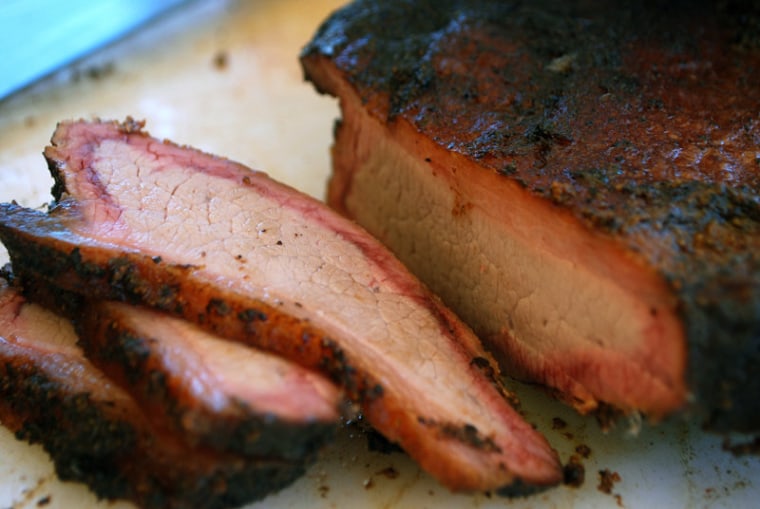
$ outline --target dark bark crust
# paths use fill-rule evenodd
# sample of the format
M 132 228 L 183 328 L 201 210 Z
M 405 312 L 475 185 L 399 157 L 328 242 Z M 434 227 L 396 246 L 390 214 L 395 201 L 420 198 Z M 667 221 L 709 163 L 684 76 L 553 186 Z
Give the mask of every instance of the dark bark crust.
M 215 460 L 201 452 L 189 450 L 179 455 L 151 433 L 142 415 L 133 408 L 125 408 L 111 401 L 94 399 L 87 390 L 71 390 L 71 382 L 56 379 L 22 355 L 16 356 L 6 351 L 6 346 L 0 343 L 0 420 L 11 428 L 19 439 L 42 445 L 53 460 L 57 474 L 62 480 L 85 482 L 98 497 L 111 500 L 128 499 L 147 509 L 184 508 L 219 509 L 238 506 L 261 498 L 290 484 L 304 473 L 306 462 L 294 462 L 277 459 L 230 457 Z
M 79 342 L 87 358 L 110 378 L 134 397 L 149 417 L 160 426 L 171 430 L 190 445 L 206 447 L 215 451 L 236 453 L 247 456 L 272 457 L 296 461 L 315 457 L 319 450 L 333 437 L 339 421 L 319 421 L 308 417 L 294 421 L 285 420 L 273 413 L 255 411 L 243 400 L 233 398 L 228 408 L 210 408 L 186 391 L 186 383 L 164 369 L 156 348 L 161 340 L 136 329 L 123 321 L 118 314 L 109 313 L 108 308 L 82 298 L 76 294 L 53 287 L 17 270 L 14 277 L 22 283 L 25 296 L 30 300 L 69 317 L 77 330 Z
M 697 401 L 692 410 L 716 430 L 760 431 L 760 378 L 755 373 L 760 363 L 760 118 L 760 10 L 753 2 L 654 2 L 615 5 L 607 2 L 380 1 L 357 1 L 333 14 L 304 49 L 301 59 L 327 58 L 353 86 L 370 111 L 382 121 L 405 120 L 446 149 L 466 156 L 484 168 L 519 182 L 525 190 L 555 203 L 595 230 L 601 230 L 656 268 L 678 297 L 689 341 L 689 383 Z
M 237 295 L 232 297 L 194 277 L 193 272 L 197 267 L 178 265 L 140 253 L 132 253 L 119 249 L 109 250 L 103 246 L 89 247 L 87 240 L 79 238 L 52 214 L 29 210 L 13 204 L 0 204 L 0 215 L 5 219 L 0 226 L 0 237 L 8 251 L 15 272 L 44 280 L 52 286 L 94 299 L 106 299 L 148 306 L 195 323 L 212 333 L 278 353 L 308 368 L 314 368 L 328 374 L 343 387 L 348 397 L 356 401 L 369 401 L 382 395 L 382 388 L 365 377 L 346 361 L 344 354 L 336 343 L 305 320 L 299 319 L 258 300 Z

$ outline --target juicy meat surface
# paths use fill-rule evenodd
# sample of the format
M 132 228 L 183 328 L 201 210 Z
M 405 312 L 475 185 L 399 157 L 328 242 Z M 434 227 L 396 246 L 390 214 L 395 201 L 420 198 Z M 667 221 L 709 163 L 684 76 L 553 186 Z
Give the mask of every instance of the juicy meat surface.
M 201 330 L 186 321 L 123 304 L 108 303 L 88 305 L 77 328 L 88 356 L 111 377 L 115 374 L 142 405 L 147 405 L 156 413 L 165 414 L 192 441 L 216 449 L 243 454 L 297 459 L 312 456 L 332 437 L 339 418 L 340 393 L 336 386 L 316 373 L 269 353 L 259 352 L 239 343 L 226 341 Z
M 338 96 L 343 114 L 336 130 L 328 203 L 379 238 L 475 330 L 512 375 L 545 383 L 584 413 L 606 403 L 625 411 L 643 411 L 654 419 L 685 409 L 716 430 L 760 431 L 759 375 L 760 355 L 760 84 L 760 15 L 751 2 L 647 3 L 644 7 L 603 2 L 505 2 L 497 1 L 354 2 L 329 17 L 301 55 L 306 76 L 319 91 Z
M 128 499 L 145 508 L 218 508 L 235 507 L 263 497 L 288 485 L 303 474 L 310 459 L 305 457 L 300 461 L 219 453 L 189 446 L 176 439 L 174 435 L 153 427 L 141 409 L 130 396 L 90 363 L 77 345 L 77 337 L 70 322 L 40 306 L 28 302 L 2 278 L 0 282 L 0 421 L 21 439 L 41 444 L 51 457 L 60 479 L 84 482 L 100 497 L 108 499 Z
M 79 339 L 79 345 L 92 363 L 131 395 L 156 426 L 166 428 L 191 445 L 201 445 L 215 450 L 295 460 L 312 457 L 332 437 L 339 421 L 342 395 L 336 385 L 317 373 L 275 355 L 217 337 L 186 321 L 148 309 L 111 301 L 87 301 L 22 275 L 26 298 L 72 317 Z
M 475 336 L 383 247 L 363 230 L 315 200 L 235 163 L 151 138 L 136 123 L 68 122 L 60 124 L 45 154 L 54 177 L 56 201 L 48 214 L 9 204 L 0 205 L 0 235 L 17 270 L 90 297 L 138 302 L 167 311 L 225 337 L 273 350 L 308 367 L 317 367 L 334 377 L 357 404 L 369 424 L 405 450 L 426 470 L 452 490 L 501 490 L 506 494 L 559 483 L 562 475 L 556 451 L 509 404 L 496 367 Z

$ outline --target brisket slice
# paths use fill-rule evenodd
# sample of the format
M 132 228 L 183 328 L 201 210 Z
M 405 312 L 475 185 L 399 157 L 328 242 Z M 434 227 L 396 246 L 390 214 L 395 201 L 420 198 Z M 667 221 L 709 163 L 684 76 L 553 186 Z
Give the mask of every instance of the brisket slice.
M 760 15 L 751 2 L 647 3 L 455 1 L 367 1 L 354 2 L 330 16 L 301 54 L 305 75 L 319 91 L 339 97 L 342 115 L 336 130 L 328 203 L 375 235 L 472 327 L 510 374 L 546 384 L 584 413 L 607 403 L 626 412 L 642 411 L 654 419 L 685 409 L 715 430 L 760 431 L 760 216 Z
M 198 324 L 216 334 L 274 351 L 308 367 L 320 368 L 340 383 L 371 425 L 393 442 L 397 443 L 426 470 L 453 490 L 499 490 L 507 494 L 559 483 L 562 475 L 557 456 L 542 436 L 513 409 L 498 378 L 498 369 L 470 330 L 417 281 L 392 255 L 366 232 L 317 201 L 233 162 L 148 137 L 139 124 L 129 121 L 123 124 L 103 122 L 68 122 L 60 124 L 46 153 L 55 182 L 55 202 L 48 214 L 9 204 L 0 205 L 0 235 L 17 270 L 93 298 L 110 298 L 149 305 Z
M 336 386 L 319 374 L 269 353 L 217 337 L 186 321 L 148 309 L 111 301 L 88 301 L 17 272 L 24 283 L 24 296 L 71 318 L 80 339 L 78 343 L 88 360 L 133 397 L 142 410 L 156 426 L 166 429 L 191 445 L 250 456 L 260 456 L 296 460 L 311 458 L 332 438 L 340 418 L 341 394 Z
M 304 473 L 308 460 L 290 461 L 278 458 L 247 457 L 190 447 L 165 430 L 153 427 L 135 401 L 88 361 L 76 345 L 77 337 L 69 321 L 35 304 L 29 303 L 4 280 L 0 280 L 0 421 L 21 439 L 42 445 L 54 462 L 57 474 L 61 479 L 84 482 L 100 497 L 107 499 L 128 499 L 145 508 L 219 508 L 234 507 L 263 497 L 288 485 Z

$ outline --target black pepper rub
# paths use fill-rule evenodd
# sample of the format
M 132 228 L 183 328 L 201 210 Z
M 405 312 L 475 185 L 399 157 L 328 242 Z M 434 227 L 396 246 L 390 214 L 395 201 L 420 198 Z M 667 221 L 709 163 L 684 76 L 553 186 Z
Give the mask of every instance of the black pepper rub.
M 755 372 L 760 362 L 760 140 L 760 22 L 760 8 L 751 0 L 682 2 L 648 1 L 641 3 L 462 0 L 404 2 L 359 0 L 336 12 L 303 50 L 302 59 L 326 57 L 344 73 L 372 114 L 384 122 L 406 121 L 446 150 L 460 154 L 575 216 L 581 223 L 612 238 L 658 271 L 677 297 L 689 344 L 687 382 L 696 402 L 691 410 L 715 430 L 760 431 L 760 379 Z

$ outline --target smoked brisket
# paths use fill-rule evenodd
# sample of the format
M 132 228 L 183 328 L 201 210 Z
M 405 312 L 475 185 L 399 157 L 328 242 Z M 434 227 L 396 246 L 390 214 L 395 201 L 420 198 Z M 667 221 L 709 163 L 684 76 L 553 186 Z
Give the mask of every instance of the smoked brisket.
M 174 434 L 153 426 L 150 420 L 132 398 L 89 362 L 77 345 L 77 337 L 70 321 L 28 301 L 3 278 L 0 282 L 0 422 L 14 432 L 19 439 L 41 444 L 53 460 L 57 475 L 63 480 L 85 482 L 98 497 L 108 499 L 127 499 L 145 508 L 165 509 L 237 507 L 285 487 L 302 475 L 314 456 L 305 456 L 297 461 L 274 457 L 252 456 L 224 453 L 187 445 Z
M 153 307 L 198 325 L 219 336 L 273 351 L 309 368 L 318 368 L 338 382 L 372 427 L 397 444 L 437 479 L 455 491 L 497 490 L 506 493 L 524 493 L 561 482 L 561 469 L 556 452 L 510 405 L 510 396 L 500 381 L 498 368 L 472 332 L 371 236 L 318 201 L 233 162 L 149 137 L 138 122 L 62 122 L 45 152 L 55 183 L 53 204 L 48 212 L 29 210 L 14 204 L 0 204 L 0 235 L 16 270 L 91 299 L 110 299 Z
M 305 75 L 319 91 L 339 97 L 342 115 L 336 130 L 328 204 L 370 230 L 474 329 L 510 374 L 545 384 L 584 413 L 609 405 L 626 412 L 640 411 L 655 420 L 684 410 L 715 430 L 760 431 L 760 173 L 760 12 L 754 2 L 559 2 L 357 0 L 327 19 L 301 54 Z
M 274 355 L 215 336 L 186 321 L 145 308 L 106 300 L 87 300 L 41 281 L 21 274 L 26 298 L 70 318 L 79 336 L 79 344 L 88 360 L 111 380 L 131 395 L 154 426 L 166 430 L 189 445 L 250 456 L 274 457 L 296 461 L 314 458 L 320 449 L 333 437 L 341 416 L 342 394 L 336 386 L 319 374 Z

